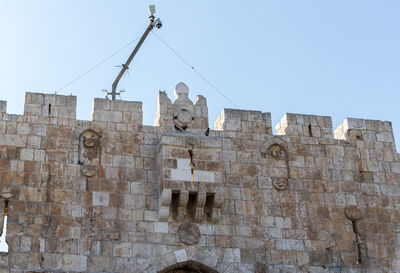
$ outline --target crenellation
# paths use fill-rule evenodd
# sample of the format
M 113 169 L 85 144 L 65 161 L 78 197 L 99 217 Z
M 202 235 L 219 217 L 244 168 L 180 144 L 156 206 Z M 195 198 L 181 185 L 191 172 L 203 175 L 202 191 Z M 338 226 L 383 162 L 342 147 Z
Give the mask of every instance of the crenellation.
M 322 138 L 333 139 L 333 130 L 332 121 L 331 117 L 325 116 L 306 115 L 300 114 L 293 114 L 287 113 L 282 117 L 281 121 L 277 124 L 275 128 L 278 135 L 299 136 Z
M 113 101 L 106 99 L 94 99 L 91 120 L 75 120 L 76 97 L 27 92 L 24 115 L 6 114 L 6 102 L 0 101 L 0 231 L 4 218 L 5 198 L 9 199 L 7 235 L 8 253 L 0 253 L 0 272 L 163 272 L 283 272 L 397 272 L 400 267 L 395 254 L 400 249 L 397 204 L 400 197 L 400 155 L 396 150 L 391 123 L 386 121 L 347 118 L 333 133 L 331 117 L 287 113 L 276 126 L 276 135 L 272 134 L 271 113 L 233 109 L 224 109 L 215 123 L 215 130 L 209 130 L 207 100 L 199 94 L 193 102 L 189 99 L 189 88 L 181 82 L 175 87 L 175 101 L 171 101 L 165 92 L 159 92 L 155 126 L 143 125 L 142 103 L 133 101 Z
M 7 109 L 7 101 L 1 101 L 0 99 L 0 113 L 6 113 Z
M 38 116 L 39 119 L 45 117 L 45 123 L 49 122 L 49 119 L 53 118 L 57 118 L 76 119 L 76 96 L 67 96 L 51 94 L 33 93 L 27 92 L 25 95 L 24 116 Z M 56 120 L 52 122 L 56 124 Z M 34 122 L 33 118 L 31 121 Z
M 259 111 L 238 110 L 234 109 L 224 109 L 216 120 L 215 125 L 215 130 L 228 131 L 241 132 L 251 134 L 251 133 L 258 134 L 272 134 L 271 115 L 270 113 L 263 113 Z
M 139 126 L 143 126 L 142 104 L 141 102 L 129 101 L 111 101 L 107 99 L 95 99 L 93 104 L 91 116 L 91 121 L 100 122 L 106 122 L 108 127 L 108 128 L 120 131 L 137 131 Z
M 394 139 L 392 127 L 391 122 L 387 121 L 372 120 L 358 119 L 352 118 L 348 118 L 342 122 L 335 131 L 335 138 L 344 140 L 349 141 L 358 141 L 362 140 L 368 143 L 380 142 L 385 143 L 394 143 Z

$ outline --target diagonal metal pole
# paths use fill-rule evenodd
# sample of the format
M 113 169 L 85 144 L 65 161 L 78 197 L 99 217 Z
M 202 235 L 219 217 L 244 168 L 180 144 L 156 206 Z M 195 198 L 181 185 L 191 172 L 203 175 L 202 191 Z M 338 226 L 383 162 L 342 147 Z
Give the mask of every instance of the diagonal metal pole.
M 122 68 L 112 85 L 112 91 L 111 93 L 113 102 L 115 99 L 116 101 L 116 96 L 117 94 L 116 89 L 119 82 L 122 77 L 126 71 L 128 69 L 131 62 L 140 48 L 146 38 L 154 26 L 154 18 L 156 18 L 152 15 L 148 18 L 150 18 L 150 23 L 143 35 L 125 63 L 125 64 L 122 65 Z

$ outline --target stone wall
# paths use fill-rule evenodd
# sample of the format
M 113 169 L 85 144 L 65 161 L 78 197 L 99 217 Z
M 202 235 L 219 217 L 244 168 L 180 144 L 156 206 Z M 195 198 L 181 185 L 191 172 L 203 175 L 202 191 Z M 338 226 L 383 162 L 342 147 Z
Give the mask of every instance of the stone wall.
M 209 130 L 206 98 L 199 96 L 194 104 L 188 97 L 189 89 L 181 82 L 175 89 L 175 102 L 171 101 L 164 92 L 160 92 L 155 126 L 143 126 L 142 103 L 95 98 L 91 121 L 76 120 L 76 97 L 45 94 L 26 93 L 24 115 L 7 114 L 5 101 L 0 101 L 0 218 L 1 224 L 8 200 L 7 238 L 9 253 L 0 253 L 0 273 L 7 272 L 184 272 L 335 273 L 344 272 L 392 273 L 400 271 L 400 164 L 390 122 L 347 118 L 334 132 L 331 117 L 310 115 L 286 114 L 276 127 L 277 135 L 272 135 L 271 114 L 254 111 L 224 109 L 215 124 L 215 130 Z

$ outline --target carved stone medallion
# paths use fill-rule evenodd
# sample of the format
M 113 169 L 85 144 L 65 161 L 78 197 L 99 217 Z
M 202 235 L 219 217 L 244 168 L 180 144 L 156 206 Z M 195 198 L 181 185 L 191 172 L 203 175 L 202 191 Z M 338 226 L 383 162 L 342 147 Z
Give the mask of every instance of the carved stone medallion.
M 362 213 L 360 209 L 358 207 L 354 206 L 348 206 L 345 210 L 345 214 L 348 219 L 352 221 L 357 221 L 361 219 L 362 217 Z
M 183 128 L 185 128 L 192 123 L 193 118 L 193 114 L 190 110 L 185 108 L 186 107 L 179 107 L 181 108 L 177 109 L 174 118 L 174 122 L 176 126 Z
M 88 134 L 90 135 L 85 136 L 83 139 L 84 146 L 88 148 L 92 148 L 96 146 L 98 143 L 98 137 L 93 134 Z
M 288 180 L 286 178 L 274 177 L 272 181 L 272 183 L 275 188 L 279 190 L 285 190 L 288 185 Z
M 268 154 L 275 159 L 283 160 L 286 159 L 286 152 L 283 148 L 283 147 L 278 144 L 272 144 L 267 150 L 267 154 Z
M 81 167 L 81 170 L 83 174 L 87 177 L 93 177 L 96 173 L 97 167 L 95 166 L 85 165 Z
M 15 197 L 15 190 L 13 188 L 9 187 L 5 187 L 1 189 L 0 193 L 0 197 L 4 199 L 11 199 Z
M 188 245 L 192 245 L 198 243 L 200 239 L 201 235 L 200 230 L 198 226 L 192 223 L 188 222 L 185 223 L 180 225 L 177 232 L 179 239 L 182 243 L 184 243 Z

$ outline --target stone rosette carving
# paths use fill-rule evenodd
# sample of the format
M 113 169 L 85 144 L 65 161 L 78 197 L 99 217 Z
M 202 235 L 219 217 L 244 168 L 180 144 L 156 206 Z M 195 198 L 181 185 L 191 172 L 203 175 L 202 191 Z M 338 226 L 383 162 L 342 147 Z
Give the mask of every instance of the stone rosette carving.
M 87 177 L 93 177 L 95 174 L 96 176 L 97 168 L 96 166 L 85 165 L 81 167 L 81 170 L 82 174 L 86 176 Z
M 288 186 L 290 176 L 289 165 L 289 160 L 293 160 L 295 154 L 294 149 L 291 144 L 287 142 L 283 139 L 279 137 L 273 136 L 268 136 L 263 143 L 260 148 L 260 156 L 266 160 L 276 160 L 278 164 L 286 169 L 286 173 L 281 175 L 277 177 L 272 177 L 272 184 L 275 189 L 280 190 L 285 190 Z
M 180 242 L 181 242 L 188 245 L 192 245 L 198 243 L 200 239 L 201 235 L 201 234 L 200 230 L 198 226 L 192 223 L 188 222 L 185 222 L 187 223 L 182 224 L 178 227 L 177 234 L 179 238 Z
M 278 190 L 282 190 L 286 189 L 286 188 L 288 185 L 288 180 L 286 178 L 274 177 L 272 179 L 272 185 Z
M 361 210 L 357 207 L 353 205 L 351 206 L 346 207 L 345 212 L 346 217 L 350 220 L 354 222 L 360 220 L 362 218 L 362 214 Z
M 275 159 L 281 160 L 285 160 L 286 158 L 286 152 L 283 148 L 283 147 L 278 144 L 273 144 L 267 149 L 266 153 Z
M 176 110 L 174 117 L 174 121 L 175 125 L 181 128 L 184 128 L 191 124 L 193 119 L 193 114 L 191 110 L 187 107 L 184 107 L 182 106 Z

